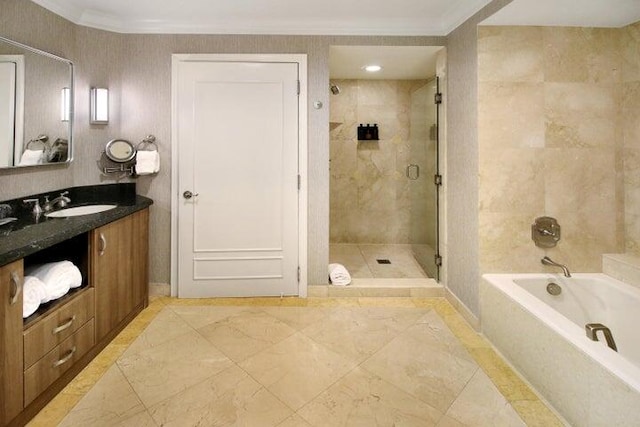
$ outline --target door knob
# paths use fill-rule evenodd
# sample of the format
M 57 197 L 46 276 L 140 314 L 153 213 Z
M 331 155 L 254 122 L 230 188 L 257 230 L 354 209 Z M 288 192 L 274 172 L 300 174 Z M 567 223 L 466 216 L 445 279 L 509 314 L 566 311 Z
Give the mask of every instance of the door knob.
M 192 192 L 187 190 L 183 193 L 183 197 L 186 199 L 192 199 L 190 198 L 194 197 L 198 196 L 198 193 L 192 193 Z

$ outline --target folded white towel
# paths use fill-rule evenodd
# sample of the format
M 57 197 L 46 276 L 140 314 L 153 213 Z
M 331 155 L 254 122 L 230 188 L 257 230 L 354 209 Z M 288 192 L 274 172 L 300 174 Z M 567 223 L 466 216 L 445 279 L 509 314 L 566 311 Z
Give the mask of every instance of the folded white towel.
M 31 165 L 42 164 L 44 161 L 44 150 L 34 150 L 28 149 L 23 152 L 20 161 L 19 165 Z
M 138 151 L 136 155 L 136 161 L 135 170 L 137 175 L 146 175 L 151 174 L 158 173 L 160 169 L 160 159 L 158 151 Z
M 333 263 L 329 265 L 329 276 L 330 280 L 333 285 L 344 286 L 351 284 L 351 277 L 347 269 L 341 264 Z
M 25 274 L 38 277 L 44 283 L 47 294 L 46 300 L 40 301 L 43 303 L 59 298 L 65 295 L 71 288 L 75 288 L 81 286 L 82 282 L 82 276 L 79 270 L 74 264 L 69 261 L 56 262 L 33 266 L 25 269 Z
M 24 276 L 23 293 L 23 318 L 27 318 L 37 310 L 40 305 L 42 300 L 47 297 L 47 292 L 44 283 L 38 278 L 34 276 Z

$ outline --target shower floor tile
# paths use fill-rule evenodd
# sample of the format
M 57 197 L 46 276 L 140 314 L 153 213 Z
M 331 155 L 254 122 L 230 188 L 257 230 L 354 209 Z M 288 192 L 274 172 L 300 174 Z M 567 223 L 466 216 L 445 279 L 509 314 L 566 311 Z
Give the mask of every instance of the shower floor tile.
M 411 245 L 399 244 L 330 244 L 330 262 L 343 264 L 350 273 L 352 278 L 424 278 L 428 277 L 413 256 Z M 378 262 L 378 260 L 390 260 L 388 264 Z

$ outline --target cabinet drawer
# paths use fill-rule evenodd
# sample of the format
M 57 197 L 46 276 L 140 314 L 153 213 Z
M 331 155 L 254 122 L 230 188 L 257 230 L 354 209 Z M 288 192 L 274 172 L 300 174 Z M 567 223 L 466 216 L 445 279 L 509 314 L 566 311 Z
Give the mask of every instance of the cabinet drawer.
M 78 360 L 92 348 L 94 344 L 94 320 L 92 319 L 47 354 L 24 372 L 24 382 L 25 406 L 32 402 L 36 397 L 48 387 L 74 364 Z
M 85 288 L 73 299 L 28 328 L 24 333 L 24 358 L 25 369 L 31 366 L 44 356 L 48 352 L 67 338 L 73 334 L 89 320 L 93 318 L 95 309 L 94 300 L 94 288 Z

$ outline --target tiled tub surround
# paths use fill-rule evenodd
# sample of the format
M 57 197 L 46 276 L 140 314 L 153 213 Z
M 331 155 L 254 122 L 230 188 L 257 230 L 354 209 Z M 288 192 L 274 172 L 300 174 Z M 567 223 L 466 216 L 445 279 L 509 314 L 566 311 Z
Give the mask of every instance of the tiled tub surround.
M 4 265 L 81 234 L 126 216 L 149 206 L 153 203 L 151 199 L 136 194 L 136 187 L 135 183 L 94 185 L 68 188 L 2 202 L 11 205 L 14 211 L 10 216 L 17 216 L 19 221 L 0 226 L 0 265 Z M 50 195 L 51 201 L 63 191 L 69 191 L 68 197 L 72 200 L 68 207 L 95 204 L 116 204 L 117 208 L 95 214 L 64 218 L 48 218 L 43 215 L 36 221 L 31 214 L 32 207 L 23 204 L 22 200 L 30 198 L 38 198 L 42 206 L 45 195 Z
M 341 93 L 330 97 L 330 120 L 331 124 L 330 141 L 330 243 L 410 243 L 410 182 L 406 176 L 406 167 L 411 163 L 410 126 L 411 94 L 425 85 L 427 80 L 330 80 L 341 88 Z M 380 141 L 357 141 L 357 125 L 378 123 Z
M 483 273 L 549 271 L 538 261 L 545 253 L 576 271 L 585 272 L 601 272 L 601 254 L 636 250 L 640 227 L 638 216 L 640 209 L 640 123 L 637 119 L 640 114 L 640 60 L 639 56 L 640 23 L 623 28 L 505 27 L 480 27 L 478 46 L 478 87 L 480 266 Z M 530 225 L 534 218 L 543 215 L 556 217 L 562 227 L 562 239 L 556 248 L 545 250 L 535 247 L 530 239 Z
M 115 425 L 147 426 L 166 425 L 205 425 L 292 426 L 387 425 L 428 426 L 507 426 L 531 425 L 560 426 L 558 419 L 492 350 L 488 343 L 472 330 L 446 301 L 440 298 L 273 298 L 180 300 L 165 297 L 156 299 L 64 390 L 33 420 L 30 426 Z
M 511 275 L 483 275 L 481 294 L 482 329 L 485 335 L 548 401 L 574 426 L 640 426 L 640 368 L 632 362 L 640 358 L 635 328 L 638 323 L 633 317 L 640 302 L 640 290 L 602 274 L 577 274 L 568 279 L 558 276 L 545 274 Z M 618 340 L 619 354 L 608 348 L 603 342 L 592 342 L 585 336 L 585 323 L 602 323 L 610 327 L 614 337 Z M 563 287 L 563 293 L 555 298 L 547 294 L 545 288 L 549 279 Z M 606 301 L 607 306 L 602 307 L 602 301 Z

